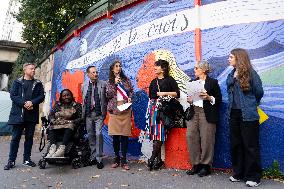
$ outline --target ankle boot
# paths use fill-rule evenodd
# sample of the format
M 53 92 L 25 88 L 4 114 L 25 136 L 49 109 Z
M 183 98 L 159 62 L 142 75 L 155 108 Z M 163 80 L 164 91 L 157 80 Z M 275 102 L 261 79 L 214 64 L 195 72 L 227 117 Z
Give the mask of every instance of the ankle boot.
M 52 156 L 56 151 L 56 145 L 54 144 L 52 144 L 49 149 L 49 151 L 47 155 L 46 154 L 46 158 L 48 158 L 52 157 Z
M 201 168 L 200 164 L 196 164 L 198 165 L 193 165 L 192 169 L 186 171 L 186 174 L 189 175 L 193 175 L 199 173 L 199 172 Z
M 65 151 L 65 145 L 60 145 L 56 151 L 53 155 L 52 157 L 64 157 Z
M 198 174 L 199 177 L 202 177 L 207 176 L 211 174 L 211 166 L 210 165 L 202 164 L 201 167 L 202 167 Z
M 148 164 L 147 165 L 149 169 L 149 171 L 152 171 L 153 169 L 154 164 L 154 160 L 151 158 L 149 159 L 148 160 Z
M 158 160 L 154 162 L 153 169 L 156 170 L 160 169 L 163 165 L 165 163 L 161 160 L 163 159 L 156 159 Z

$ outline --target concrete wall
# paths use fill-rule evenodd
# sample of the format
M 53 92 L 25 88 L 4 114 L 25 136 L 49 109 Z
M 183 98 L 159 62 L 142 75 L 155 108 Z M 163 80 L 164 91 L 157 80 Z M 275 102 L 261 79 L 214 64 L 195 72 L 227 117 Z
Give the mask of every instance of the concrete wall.
M 40 106 L 40 117 L 43 116 L 47 116 L 49 112 L 51 107 L 50 103 L 51 97 L 51 91 L 52 77 L 54 60 L 54 56 L 53 55 L 49 55 L 51 56 L 45 60 L 40 66 L 36 68 L 36 73 L 35 78 L 40 79 L 43 84 L 45 93 L 45 100 Z M 38 131 L 39 130 L 42 128 L 38 127 Z

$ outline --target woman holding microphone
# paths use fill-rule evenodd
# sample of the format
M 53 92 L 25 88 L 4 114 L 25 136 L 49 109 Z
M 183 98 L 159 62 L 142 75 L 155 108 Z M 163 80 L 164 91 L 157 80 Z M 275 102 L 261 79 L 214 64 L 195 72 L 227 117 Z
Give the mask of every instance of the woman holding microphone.
M 126 110 L 120 111 L 117 107 L 126 103 L 130 103 L 133 93 L 133 89 L 130 81 L 124 74 L 122 70 L 121 63 L 118 59 L 110 66 L 109 77 L 106 86 L 106 96 L 108 100 L 107 110 L 108 110 L 110 114 L 109 118 L 108 129 L 109 135 L 113 135 L 113 145 L 115 156 L 114 162 L 111 167 L 116 169 L 120 164 L 123 169 L 128 170 L 130 169 L 127 163 L 126 157 L 128 146 L 128 137 L 131 136 L 131 109 L 127 108 Z M 120 156 L 120 145 L 122 149 L 122 159 Z

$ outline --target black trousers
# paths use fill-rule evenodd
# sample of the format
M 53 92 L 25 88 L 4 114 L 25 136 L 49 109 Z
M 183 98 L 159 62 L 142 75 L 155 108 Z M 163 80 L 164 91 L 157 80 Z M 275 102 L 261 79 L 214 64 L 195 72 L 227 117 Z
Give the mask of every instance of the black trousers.
M 230 133 L 231 147 L 232 165 L 234 173 L 234 177 L 240 179 L 244 179 L 242 180 L 249 181 L 260 182 L 261 176 L 261 163 L 260 158 L 259 135 L 259 120 L 253 121 L 243 121 L 242 114 L 241 110 L 232 109 L 230 117 Z
M 56 144 L 58 138 L 62 138 L 59 136 L 63 136 L 62 140 L 62 144 L 66 146 L 69 142 L 73 134 L 73 130 L 66 128 L 62 128 L 64 129 L 52 129 L 48 131 L 49 136 L 50 144 Z
M 25 134 L 24 151 L 24 161 L 30 160 L 31 152 L 33 144 L 33 138 L 35 130 L 36 123 L 30 122 L 24 122 L 24 123 L 17 125 L 12 125 L 12 137 L 10 145 L 9 161 L 15 161 L 17 157 L 18 150 L 21 137 L 24 130 L 25 130 Z
M 125 158 L 126 158 L 126 156 L 128 148 L 128 136 L 114 135 L 113 136 L 113 146 L 115 154 L 116 157 L 120 157 L 119 153 L 120 151 L 120 147 L 121 145 L 122 157 Z

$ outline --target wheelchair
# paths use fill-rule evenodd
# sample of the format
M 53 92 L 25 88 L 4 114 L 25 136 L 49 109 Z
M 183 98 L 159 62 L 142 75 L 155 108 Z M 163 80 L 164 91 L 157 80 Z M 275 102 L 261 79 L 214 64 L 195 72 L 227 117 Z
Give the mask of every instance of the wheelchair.
M 71 164 L 72 168 L 75 169 L 87 166 L 89 166 L 91 162 L 90 161 L 91 150 L 90 150 L 86 134 L 87 133 L 83 124 L 80 124 L 76 129 L 75 127 L 74 132 L 72 137 L 70 141 L 66 146 L 64 157 L 53 157 L 45 158 L 48 153 L 49 149 L 51 145 L 50 144 L 48 145 L 45 153 L 43 153 L 42 158 L 39 160 L 38 165 L 40 169 L 45 169 L 47 164 Z M 40 153 L 43 150 L 45 146 L 45 142 L 49 140 L 48 134 L 48 130 L 50 123 L 51 122 L 44 117 L 41 118 L 42 124 L 42 129 L 41 140 L 39 149 Z M 62 135 L 58 134 L 56 140 L 56 144 L 57 148 L 61 143 L 62 145 Z

